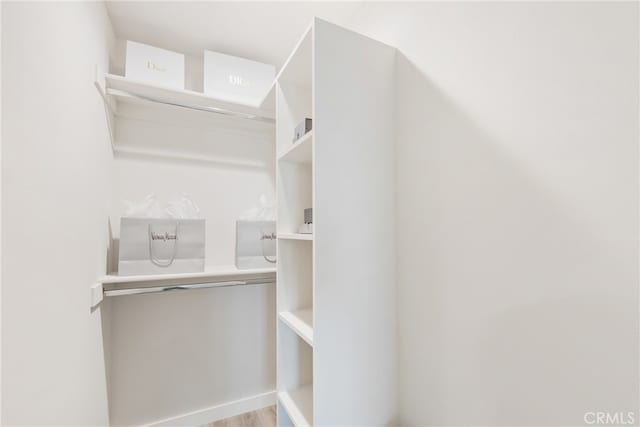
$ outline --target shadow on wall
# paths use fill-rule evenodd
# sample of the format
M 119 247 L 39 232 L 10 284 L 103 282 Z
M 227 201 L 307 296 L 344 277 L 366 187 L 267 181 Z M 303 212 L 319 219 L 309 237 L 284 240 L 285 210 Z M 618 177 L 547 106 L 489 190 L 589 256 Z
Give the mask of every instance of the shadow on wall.
M 585 411 L 635 412 L 638 421 L 638 329 L 638 318 L 637 259 L 637 224 L 624 239 L 595 226 L 586 212 L 581 212 L 543 183 L 526 163 L 509 155 L 505 147 L 520 144 L 520 140 L 501 141 L 480 127 L 405 56 L 397 53 L 397 224 L 400 369 L 400 411 L 405 425 L 582 425 Z

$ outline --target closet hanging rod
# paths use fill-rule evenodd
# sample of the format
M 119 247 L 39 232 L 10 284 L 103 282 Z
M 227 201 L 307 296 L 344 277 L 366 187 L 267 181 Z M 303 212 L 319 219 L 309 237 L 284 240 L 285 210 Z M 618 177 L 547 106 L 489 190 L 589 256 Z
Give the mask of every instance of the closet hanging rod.
M 206 112 L 250 120 L 271 124 L 275 124 L 275 120 L 272 118 L 229 110 L 221 108 L 192 104 L 186 104 L 173 101 L 168 101 L 153 97 L 139 95 L 117 89 L 107 88 L 107 94 L 113 96 L 141 100 L 149 102 L 157 103 Z
M 104 292 L 104 296 L 116 296 L 131 295 L 153 293 L 157 293 L 182 290 L 203 289 L 224 287 L 269 284 L 275 283 L 275 279 L 270 278 L 268 279 L 255 279 L 243 281 L 231 281 L 213 282 L 194 284 L 160 286 L 148 287 L 142 287 L 121 289 L 105 290 Z

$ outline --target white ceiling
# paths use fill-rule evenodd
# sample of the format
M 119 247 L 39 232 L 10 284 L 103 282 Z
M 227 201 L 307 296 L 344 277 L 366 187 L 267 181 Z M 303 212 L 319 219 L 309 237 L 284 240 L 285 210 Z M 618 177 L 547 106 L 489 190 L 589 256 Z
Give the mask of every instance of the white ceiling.
M 117 38 L 131 40 L 200 57 L 204 48 L 275 65 L 279 70 L 314 16 L 339 24 L 346 24 L 361 5 L 357 2 L 252 2 L 230 1 L 189 2 L 177 1 L 167 2 L 107 1 L 106 5 Z

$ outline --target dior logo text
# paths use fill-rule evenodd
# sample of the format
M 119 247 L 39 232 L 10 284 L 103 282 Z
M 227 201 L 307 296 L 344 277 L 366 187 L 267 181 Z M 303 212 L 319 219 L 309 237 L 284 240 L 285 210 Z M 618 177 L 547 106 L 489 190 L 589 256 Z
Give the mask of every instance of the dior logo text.
M 166 70 L 165 68 L 161 68 L 156 64 L 150 61 L 147 61 L 147 67 L 148 69 L 163 72 L 167 71 Z
M 245 87 L 250 85 L 250 81 L 246 79 L 245 80 L 242 76 L 236 75 L 229 75 L 228 77 L 228 81 L 231 85 Z
M 171 240 L 176 240 L 176 234 L 169 234 L 167 231 L 163 234 L 159 234 L 152 232 L 151 231 L 151 236 L 152 240 L 160 240 L 164 241 Z

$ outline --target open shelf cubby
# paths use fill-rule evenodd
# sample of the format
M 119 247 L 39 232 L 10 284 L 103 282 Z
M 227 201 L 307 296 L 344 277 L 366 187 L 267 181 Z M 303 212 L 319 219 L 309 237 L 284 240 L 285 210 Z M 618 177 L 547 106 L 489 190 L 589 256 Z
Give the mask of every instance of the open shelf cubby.
M 284 151 L 280 156 L 278 160 L 281 162 L 297 163 L 306 164 L 311 164 L 312 160 L 312 151 L 313 131 L 309 131 L 309 132 L 296 141 L 292 142 L 291 146 Z
M 278 282 L 279 290 L 277 298 L 278 306 L 278 312 L 291 312 L 304 309 L 310 309 L 313 305 L 312 280 L 313 280 L 312 247 L 308 242 L 295 240 L 290 240 L 282 241 L 278 240 L 278 252 L 279 260 L 287 260 L 278 271 Z
M 309 384 L 290 391 L 283 391 L 278 394 L 278 399 L 284 410 L 283 413 L 278 413 L 279 426 L 289 425 L 294 426 L 310 426 L 311 424 L 313 409 L 313 386 Z
M 285 324 L 281 321 L 278 326 L 278 344 L 280 351 L 278 362 L 278 375 L 279 379 L 278 400 L 284 411 L 278 411 L 279 425 L 292 425 L 298 427 L 312 425 L 313 415 L 313 389 L 312 385 L 313 375 L 313 349 Z
M 304 210 L 313 207 L 312 194 L 312 168 L 311 164 L 307 164 L 280 162 L 277 168 L 277 175 L 276 179 L 277 185 L 278 203 L 278 220 L 277 229 L 279 236 L 290 236 L 297 235 L 300 227 L 304 222 Z
M 287 325 L 310 346 L 313 346 L 313 332 L 312 321 L 313 313 L 311 308 L 297 310 L 280 312 L 278 316 L 281 321 Z

